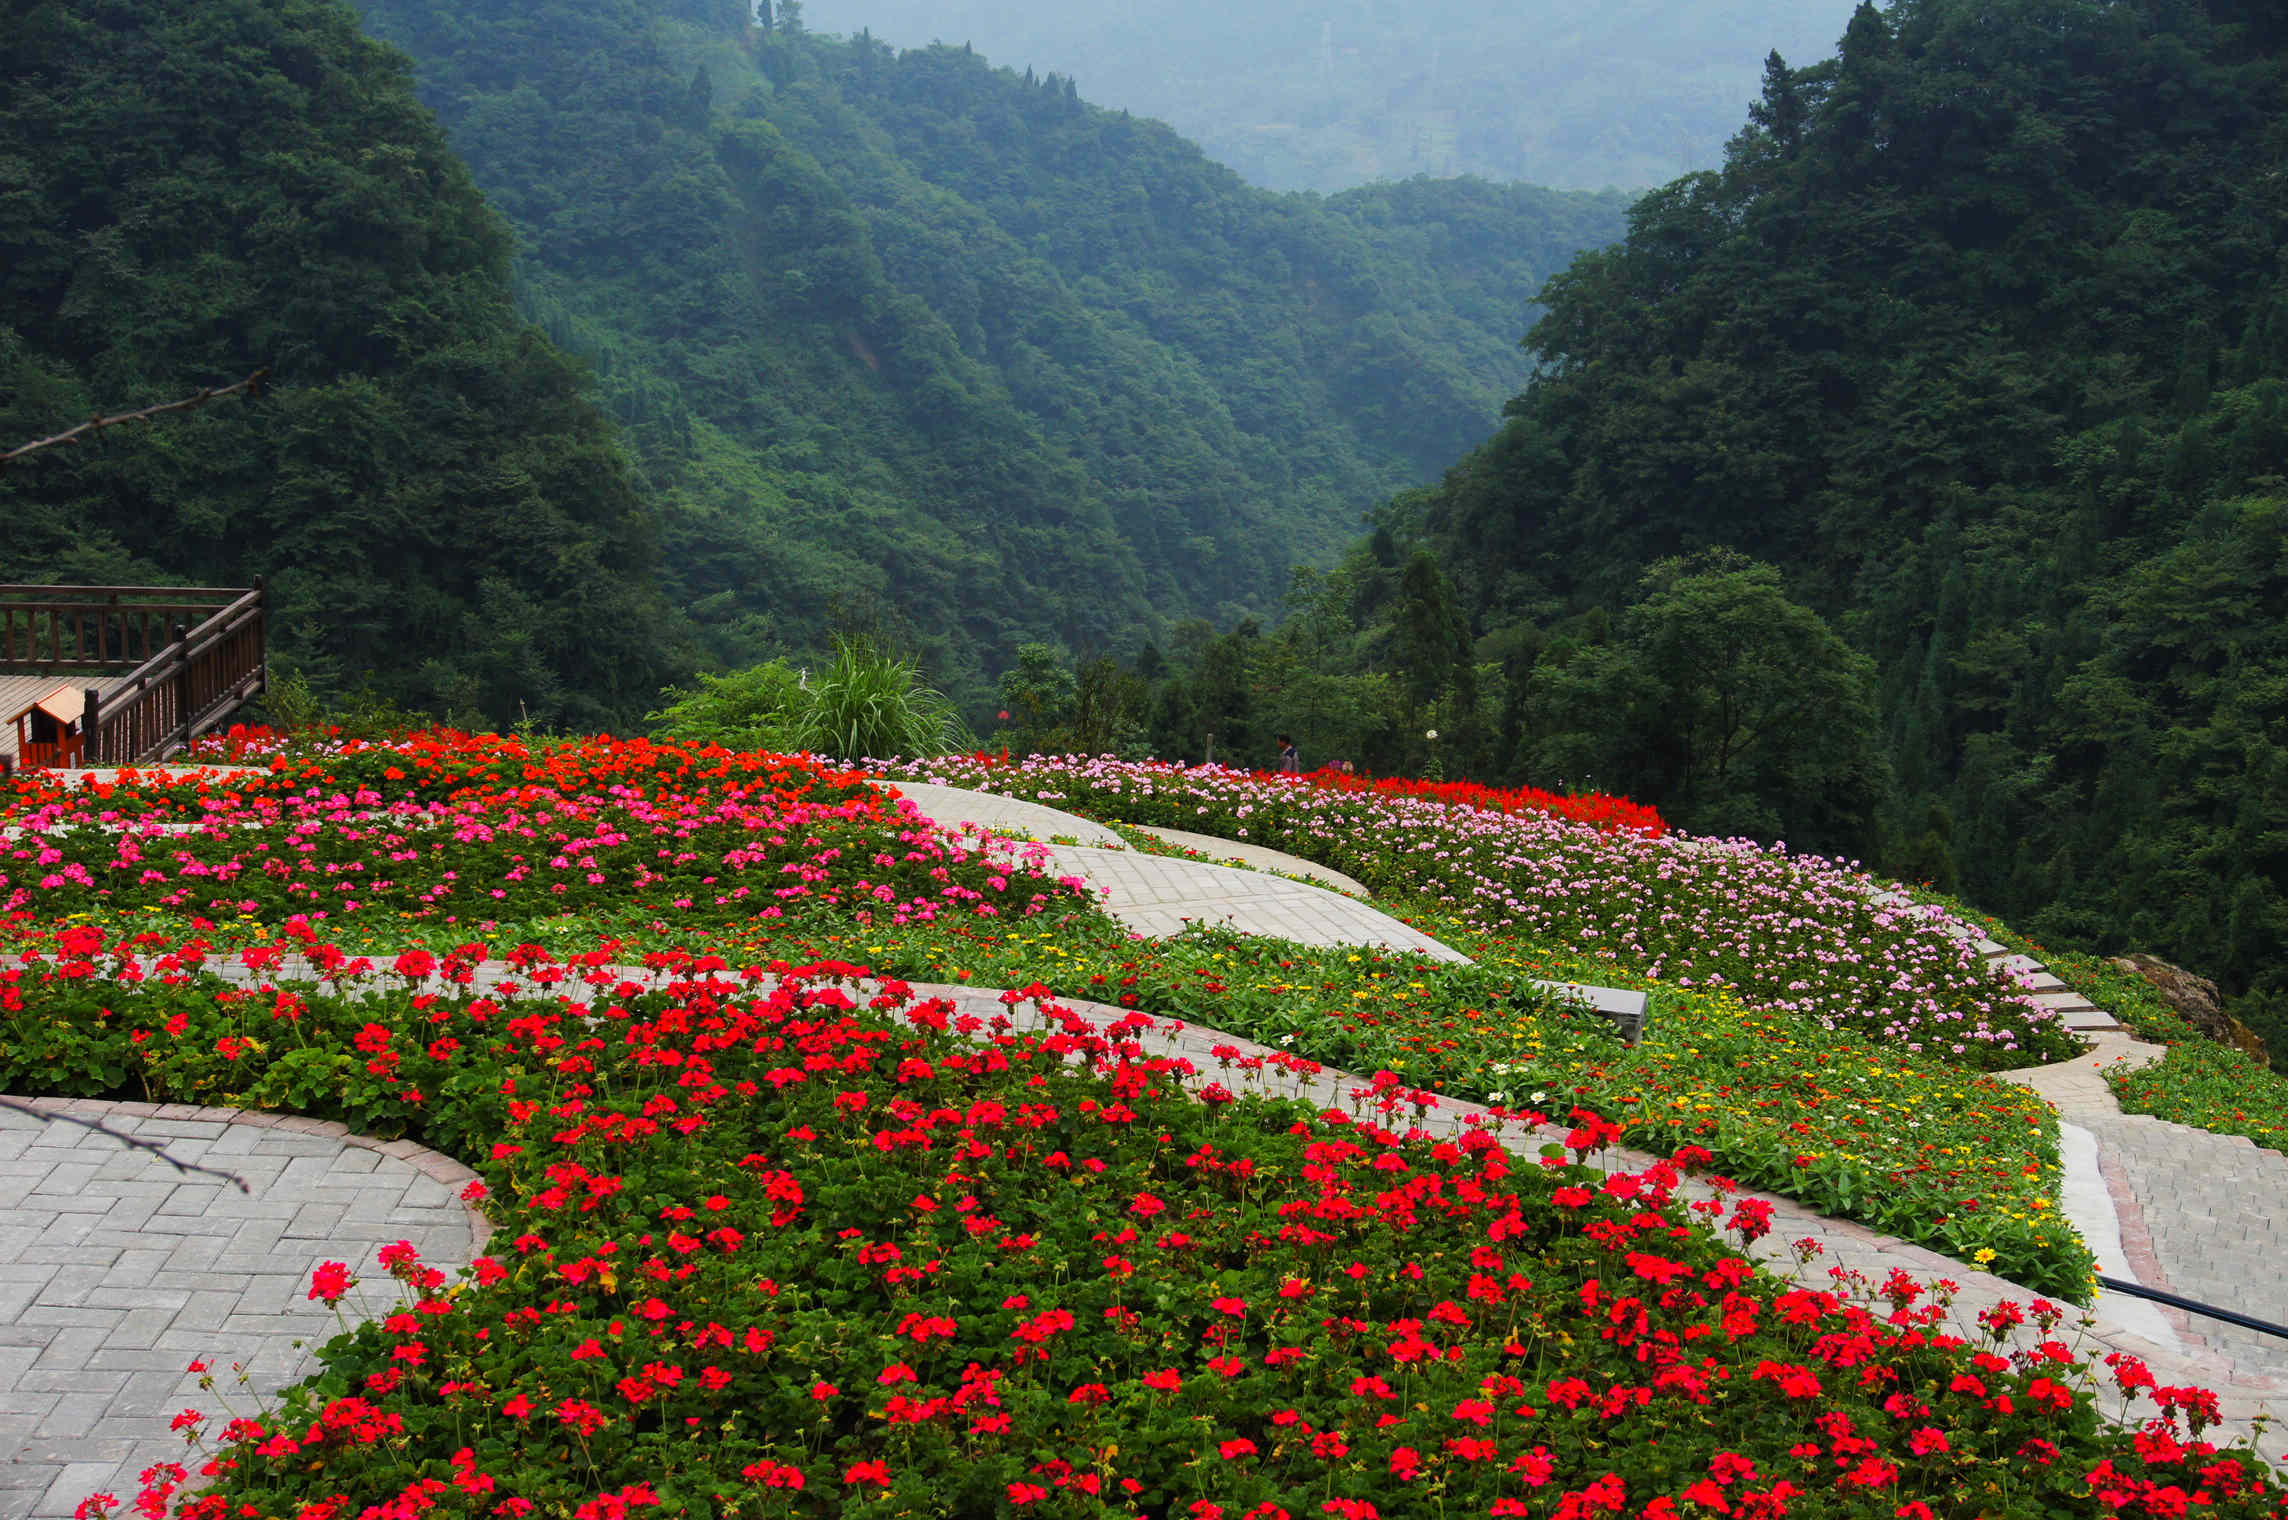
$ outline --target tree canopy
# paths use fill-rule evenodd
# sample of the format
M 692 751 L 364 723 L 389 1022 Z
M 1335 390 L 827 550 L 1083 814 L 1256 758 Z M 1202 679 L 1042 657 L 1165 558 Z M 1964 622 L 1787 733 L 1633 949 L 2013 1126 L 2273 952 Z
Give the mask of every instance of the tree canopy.
M 1501 653 L 1522 688 L 1578 618 L 1617 615 L 1650 567 L 1713 549 L 1753 556 L 1778 574 L 1769 589 L 1823 618 L 1872 665 L 1880 747 L 1893 773 L 1871 825 L 1827 838 L 1956 884 L 1975 901 L 2062 940 L 2159 950 L 2245 986 L 2288 979 L 2288 804 L 2279 526 L 2288 490 L 2288 194 L 2283 35 L 2268 11 L 2157 0 L 1898 0 L 1857 8 L 1837 56 L 1798 68 L 1776 57 L 1721 170 L 1681 178 L 1637 203 L 1624 242 L 1584 255 L 1550 283 L 1530 344 L 1542 365 L 1497 435 L 1413 504 L 1410 520 L 1447 565 L 1483 650 Z M 1677 771 L 1657 748 L 1599 784 L 1662 791 Z M 1805 701 L 1797 743 L 1818 741 L 1831 703 Z M 1653 682 L 1658 649 L 1638 646 L 1631 678 Z
M 893 50 L 863 32 L 847 39 L 749 22 L 743 5 L 699 0 L 359 0 L 369 26 L 413 55 L 423 93 L 520 239 L 523 306 L 556 340 L 590 358 L 658 515 L 671 588 L 697 619 L 712 658 L 739 667 L 791 650 L 822 659 L 834 630 L 869 633 L 919 655 L 932 678 L 978 713 L 1024 642 L 1126 654 L 1188 614 L 1228 621 L 1275 608 L 1291 563 L 1337 556 L 1365 509 L 1394 490 L 1427 480 L 1482 437 L 1529 368 L 1519 346 L 1539 284 L 1578 250 L 1619 235 L 1623 199 L 1466 182 L 1401 184 L 1327 200 L 1254 191 L 1164 127 L 1087 104 L 1067 76 L 1027 77 L 956 46 Z
M 239 582 L 269 576 L 274 641 L 289 664 L 335 687 L 367 679 L 392 696 L 441 712 L 600 726 L 633 719 L 689 644 L 657 593 L 653 525 L 609 424 L 590 401 L 582 371 L 515 315 L 508 286 L 510 240 L 417 100 L 400 56 L 360 36 L 352 12 L 323 0 L 42 0 L 13 10 L 0 93 L 0 437 L 29 438 L 94 413 L 162 401 L 269 368 L 270 393 L 31 456 L 0 475 L 0 575 L 10 580 Z

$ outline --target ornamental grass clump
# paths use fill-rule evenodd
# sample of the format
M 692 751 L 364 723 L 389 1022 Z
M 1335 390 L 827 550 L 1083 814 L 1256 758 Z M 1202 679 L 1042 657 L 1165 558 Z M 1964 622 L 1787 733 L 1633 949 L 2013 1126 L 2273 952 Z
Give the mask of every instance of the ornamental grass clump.
M 10 985 L 99 1044 L 196 1046 L 253 1002 L 272 1037 L 204 1058 L 230 1102 L 286 1105 L 414 1134 L 475 1166 L 494 1235 L 470 1269 L 450 1274 L 400 1244 L 381 1253 L 398 1303 L 326 1344 L 320 1372 L 267 1407 L 184 1411 L 187 1459 L 152 1468 L 140 1512 L 212 1520 L 393 1520 L 418 1516 L 1112 1515 L 1193 1520 L 1368 1520 L 1440 1512 L 1554 1520 L 1610 1515 L 1915 1517 L 2281 1514 L 2272 1474 L 2201 1439 L 2216 1402 L 2117 1357 L 2100 1373 L 2056 1338 L 2062 1315 L 2046 1302 L 1990 1309 L 1968 1341 L 1947 1331 L 1946 1284 L 1775 1278 L 1722 1241 L 1766 1232 L 1769 1210 L 1718 1191 L 1689 1210 L 1673 1200 L 1696 1154 L 1616 1176 L 1582 1163 L 1618 1130 L 1577 1111 L 1562 1145 L 1514 1150 L 1497 1127 L 1409 1133 L 1430 1096 L 1380 1078 L 1331 1111 L 1197 1082 L 1187 1063 L 1146 1054 L 1140 1015 L 1101 1026 L 1011 993 L 987 1012 L 854 983 L 848 963 L 634 981 L 596 957 L 521 956 L 499 986 L 473 961 L 419 963 L 326 985 L 220 986 L 178 945 L 167 977 L 110 978 L 119 948 L 79 929 Z M 2100 1381 L 2156 1416 L 2135 1435 L 2097 1420 Z M 321 1263 L 306 1292 L 336 1304 L 356 1285 L 347 1263 Z M 293 1069 L 299 1051 L 340 1057 L 332 1085 Z M 166 1097 L 198 1072 L 155 1060 Z M 105 994 L 50 1002 L 52 986 Z
M 797 750 L 850 760 L 868 757 L 925 759 L 943 754 L 960 742 L 961 724 L 948 698 L 921 683 L 916 665 L 880 652 L 863 640 L 837 640 L 835 657 L 788 713 L 785 726 L 789 741 Z

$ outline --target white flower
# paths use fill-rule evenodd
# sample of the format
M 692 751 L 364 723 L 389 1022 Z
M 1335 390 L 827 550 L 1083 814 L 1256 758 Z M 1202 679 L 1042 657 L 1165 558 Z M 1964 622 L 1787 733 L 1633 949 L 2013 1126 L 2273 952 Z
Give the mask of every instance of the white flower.
M 1424 736 L 1426 740 L 1435 741 L 1439 736 L 1438 730 L 1431 728 L 1426 731 Z

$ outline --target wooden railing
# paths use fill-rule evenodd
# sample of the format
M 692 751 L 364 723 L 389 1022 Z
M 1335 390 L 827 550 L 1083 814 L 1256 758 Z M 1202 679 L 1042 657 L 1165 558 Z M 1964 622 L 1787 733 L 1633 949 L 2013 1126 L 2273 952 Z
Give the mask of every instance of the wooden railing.
M 245 596 L 249 588 L 83 587 L 0 585 L 0 669 L 12 673 L 65 673 L 127 669 L 148 660 L 223 607 Z
M 0 586 L 0 673 L 89 677 L 77 763 L 86 766 L 115 766 L 153 762 L 178 752 L 267 686 L 264 590 L 259 582 L 251 588 Z

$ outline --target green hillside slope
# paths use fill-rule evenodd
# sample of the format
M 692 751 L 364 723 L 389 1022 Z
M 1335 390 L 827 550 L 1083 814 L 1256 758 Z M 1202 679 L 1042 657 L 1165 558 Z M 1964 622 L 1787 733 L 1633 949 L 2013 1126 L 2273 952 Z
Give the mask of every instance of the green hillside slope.
M 552 0 L 532 6 L 368 0 L 368 25 L 414 55 L 425 95 L 520 238 L 526 306 L 556 337 L 591 357 L 661 513 L 670 576 L 723 660 L 819 648 L 831 626 L 876 627 L 922 652 L 934 679 L 974 700 L 1028 638 L 1099 650 L 1130 650 L 1171 616 L 1268 609 L 1295 561 L 1333 553 L 1376 499 L 1423 478 L 1484 434 L 1528 370 L 1518 347 L 1539 281 L 1578 250 L 1618 235 L 1620 200 L 1467 184 L 1397 186 L 1324 201 L 1252 191 L 1163 128 L 1087 106 L 1063 79 L 1029 80 L 954 48 L 894 54 L 877 43 L 752 29 L 739 5 L 655 0 Z
M 1779 566 L 1789 587 L 1871 657 L 1891 794 L 1858 838 L 2046 936 L 2158 948 L 2248 988 L 2288 978 L 2288 455 L 2287 120 L 2282 113 L 2288 29 L 2274 8 L 2245 3 L 1899 0 L 1883 13 L 1863 4 L 1835 61 L 1774 72 L 1721 172 L 1683 178 L 1636 207 L 1626 245 L 1585 256 L 1555 282 L 1531 344 L 1548 364 L 1498 438 L 1452 473 L 1421 514 L 1490 647 L 1511 651 L 1523 708 L 1568 682 L 1567 664 L 1616 636 L 1605 615 L 1644 595 L 1637 578 L 1662 559 L 1722 545 Z M 1694 818 L 1660 789 L 1662 735 L 1614 722 L 1602 748 L 1573 746 L 1604 783 Z M 1529 773 L 1554 752 L 1530 733 L 1504 761 Z
M 269 367 L 272 394 L 26 458 L 0 476 L 0 579 L 231 584 L 270 575 L 274 641 L 292 667 L 337 690 L 370 678 L 382 694 L 438 711 L 596 726 L 628 722 L 689 655 L 652 579 L 651 517 L 580 372 L 511 309 L 508 236 L 414 95 L 400 56 L 360 36 L 352 12 L 321 0 L 45 0 L 10 7 L 0 88 L 0 441 L 14 444 L 105 411 L 165 401 Z

